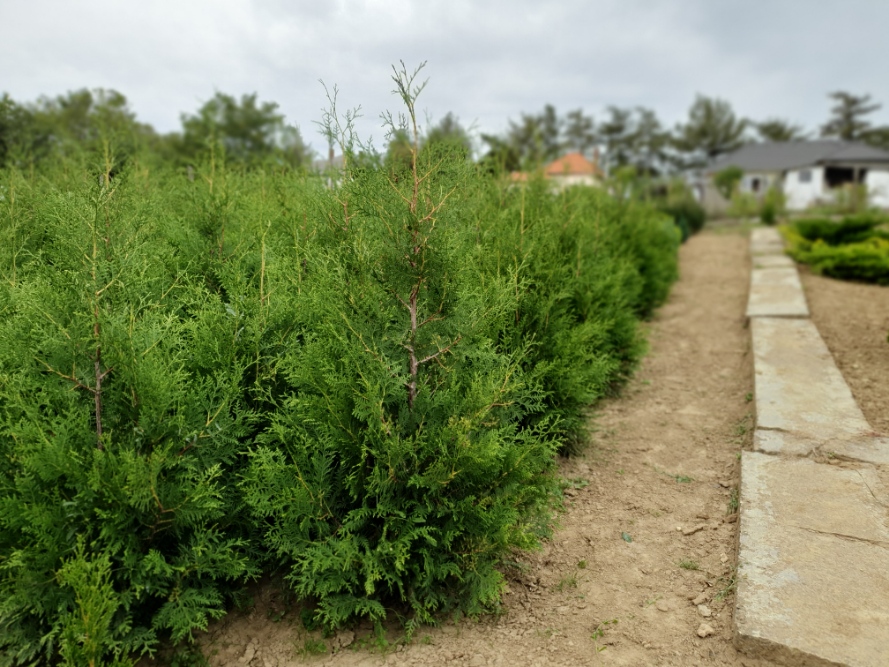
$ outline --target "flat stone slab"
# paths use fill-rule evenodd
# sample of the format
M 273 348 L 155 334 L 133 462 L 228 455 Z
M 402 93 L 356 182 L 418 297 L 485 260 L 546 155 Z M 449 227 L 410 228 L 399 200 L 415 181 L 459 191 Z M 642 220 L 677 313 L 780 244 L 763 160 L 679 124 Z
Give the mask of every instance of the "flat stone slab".
M 751 283 L 746 314 L 748 318 L 753 317 L 808 317 L 809 311 L 798 273 L 794 266 L 786 268 L 767 268 L 753 269 L 751 273 Z
M 753 257 L 753 269 L 768 268 L 795 268 L 796 265 L 793 259 L 785 254 L 770 254 Z
M 828 457 L 865 462 L 881 465 L 889 465 L 889 438 L 866 434 L 860 437 L 836 439 L 826 439 L 774 430 L 756 429 L 754 433 L 754 450 L 766 453 L 805 457 L 817 452 Z
M 735 621 L 735 644 L 748 655 L 795 666 L 846 665 L 853 667 L 884 667 L 889 664 L 889 499 L 883 481 L 889 479 L 886 472 L 866 464 L 850 468 L 743 451 L 740 502 L 740 532 Z
M 775 228 L 767 227 L 753 229 L 751 232 L 750 243 L 751 255 L 783 254 L 784 243 L 780 234 Z
M 754 359 L 756 421 L 758 429 L 784 432 L 799 440 L 817 442 L 864 440 L 875 435 L 855 401 L 850 390 L 814 324 L 809 319 L 763 318 L 752 318 L 751 323 Z

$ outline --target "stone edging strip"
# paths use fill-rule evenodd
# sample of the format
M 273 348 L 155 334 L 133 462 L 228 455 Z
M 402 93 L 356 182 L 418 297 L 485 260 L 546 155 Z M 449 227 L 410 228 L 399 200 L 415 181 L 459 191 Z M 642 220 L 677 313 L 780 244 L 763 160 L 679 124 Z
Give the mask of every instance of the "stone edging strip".
M 784 255 L 781 237 L 774 228 L 762 228 L 751 234 L 752 277 L 747 313 L 751 321 L 754 360 L 757 420 L 753 452 L 742 451 L 739 545 L 735 622 L 735 646 L 748 654 L 788 665 L 841 665 L 875 667 L 889 664 L 889 468 L 889 439 L 878 437 L 865 419 L 814 324 L 808 318 L 808 309 L 795 266 Z

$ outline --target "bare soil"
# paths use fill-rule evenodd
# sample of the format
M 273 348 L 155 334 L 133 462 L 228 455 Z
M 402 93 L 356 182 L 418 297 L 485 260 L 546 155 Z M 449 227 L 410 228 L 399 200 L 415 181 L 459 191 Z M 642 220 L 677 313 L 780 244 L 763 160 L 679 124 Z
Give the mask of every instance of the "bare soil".
M 815 275 L 801 265 L 800 274 L 809 304 L 812 319 L 824 339 L 863 413 L 873 428 L 883 434 L 889 434 L 889 330 L 889 287 L 847 282 Z

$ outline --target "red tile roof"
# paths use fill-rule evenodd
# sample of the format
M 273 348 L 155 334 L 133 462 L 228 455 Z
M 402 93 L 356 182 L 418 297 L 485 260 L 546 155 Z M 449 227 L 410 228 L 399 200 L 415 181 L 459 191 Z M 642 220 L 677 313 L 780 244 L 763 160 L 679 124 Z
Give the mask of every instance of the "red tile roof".
M 548 176 L 589 175 L 598 176 L 602 174 L 597 165 L 590 161 L 581 154 L 576 153 L 570 153 L 556 160 L 545 168 L 544 173 Z

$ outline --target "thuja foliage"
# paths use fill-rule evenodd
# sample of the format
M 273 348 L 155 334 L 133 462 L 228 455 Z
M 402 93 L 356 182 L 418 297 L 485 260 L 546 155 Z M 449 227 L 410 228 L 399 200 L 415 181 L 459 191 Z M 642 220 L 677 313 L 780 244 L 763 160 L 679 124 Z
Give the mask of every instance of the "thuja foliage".
M 556 194 L 542 181 L 532 181 L 527 187 L 490 191 L 491 198 L 478 224 L 484 235 L 486 268 L 489 272 L 514 282 L 515 308 L 499 335 L 506 349 L 524 349 L 523 366 L 544 388 L 547 418 L 556 418 L 564 452 L 575 453 L 585 440 L 586 408 L 606 395 L 628 376 L 645 347 L 637 323 L 664 301 L 677 274 L 677 249 L 681 235 L 669 218 L 634 202 L 619 202 L 593 188 L 576 188 Z
M 60 653 L 72 664 L 94 664 L 107 653 L 120 657 L 150 650 L 159 631 L 180 639 L 224 612 L 224 581 L 239 582 L 257 573 L 237 524 L 237 504 L 228 473 L 238 460 L 240 438 L 247 430 L 249 414 L 240 408 L 240 368 L 216 362 L 203 373 L 193 347 L 213 327 L 205 290 L 176 271 L 174 251 L 154 217 L 153 202 L 136 183 L 112 183 L 106 175 L 100 183 L 91 178 L 74 191 L 59 191 L 43 183 L 11 185 L 3 226 L 12 243 L 0 293 L 0 642 L 6 662 L 25 663 Z
M 849 216 L 838 222 L 828 219 L 804 219 L 782 229 L 788 244 L 788 252 L 796 260 L 810 265 L 814 272 L 836 278 L 889 285 L 889 233 L 883 217 L 870 214 Z
M 407 114 L 392 125 L 410 137 L 409 159 L 380 166 L 355 157 L 350 121 L 328 116 L 330 135 L 346 147 L 347 167 L 333 179 L 292 172 L 232 169 L 220 148 L 191 174 L 131 166 L 113 173 L 110 149 L 86 166 L 62 162 L 54 173 L 0 172 L 0 664 L 126 665 L 166 640 L 183 641 L 223 614 L 237 589 L 264 572 L 283 572 L 288 585 L 314 609 L 315 621 L 334 627 L 362 617 L 378 621 L 395 612 L 411 627 L 450 609 L 472 614 L 496 607 L 503 590 L 503 564 L 547 535 L 559 493 L 555 456 L 582 446 L 587 407 L 628 377 L 644 348 L 637 323 L 663 301 L 676 274 L 677 229 L 665 215 L 582 188 L 553 193 L 541 182 L 511 187 L 481 172 L 448 144 L 421 146 L 415 112 L 417 77 L 402 68 L 393 78 Z

